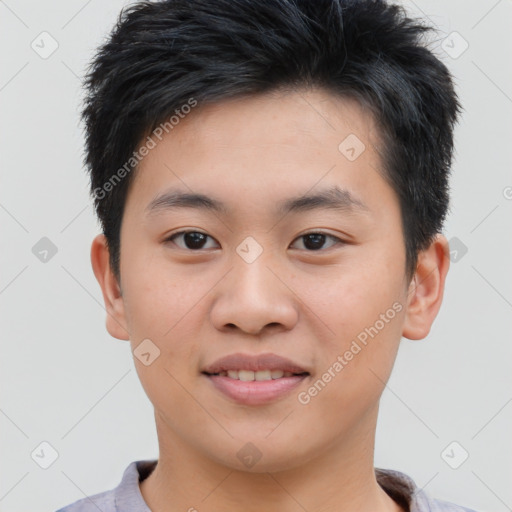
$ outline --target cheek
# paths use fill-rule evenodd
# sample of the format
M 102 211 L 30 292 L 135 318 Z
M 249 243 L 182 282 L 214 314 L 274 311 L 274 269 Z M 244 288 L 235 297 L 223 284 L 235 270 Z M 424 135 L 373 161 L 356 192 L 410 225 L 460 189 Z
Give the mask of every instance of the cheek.
M 176 271 L 159 252 L 139 235 L 133 231 L 130 237 L 125 238 L 122 250 L 121 269 L 125 318 L 131 334 L 130 341 L 137 373 L 145 392 L 157 409 L 179 409 L 186 406 L 186 397 L 179 383 L 186 381 L 189 377 L 185 374 L 198 367 L 194 363 L 194 352 L 198 353 L 198 341 L 186 331 L 190 329 L 192 317 L 201 306 L 200 297 L 206 293 L 197 286 L 201 280 L 194 279 L 192 286 L 190 277 Z M 136 357 L 146 345 L 140 344 L 146 339 L 150 340 L 151 363 L 146 365 L 143 358 Z M 185 366 L 184 361 L 191 363 Z M 184 339 L 190 340 L 183 344 Z M 145 249 L 144 242 L 149 248 Z
M 340 343 L 346 342 L 368 327 L 374 324 L 397 301 L 401 303 L 404 299 L 403 270 L 391 270 L 384 265 L 376 266 L 367 261 L 359 265 L 352 265 L 332 270 L 329 274 L 322 277 L 301 275 L 293 284 L 294 288 L 305 304 L 303 311 L 315 324 L 324 326 L 320 337 L 334 347 L 340 348 Z M 395 317 L 396 310 L 392 310 L 389 314 Z
M 154 349 L 158 355 L 147 367 L 134 353 L 134 360 L 139 378 L 144 389 L 153 404 L 160 410 L 174 410 L 189 407 L 187 396 L 180 384 L 187 382 L 196 377 L 197 367 L 196 361 L 200 346 L 200 337 L 192 331 L 198 325 L 198 316 L 203 314 L 201 298 L 207 291 L 200 286 L 192 285 L 189 280 L 182 277 L 163 274 L 156 265 L 146 272 L 134 273 L 132 279 L 126 283 L 125 311 L 130 320 L 131 344 L 132 351 L 136 351 L 142 340 L 148 339 L 158 348 Z
M 199 300 L 202 294 L 200 280 L 194 279 L 192 283 L 189 278 L 177 272 L 163 261 L 153 257 L 150 266 L 141 257 L 138 261 L 134 260 L 132 265 L 126 265 L 125 300 L 125 311 L 134 334 L 149 337 L 150 334 L 161 339 L 167 339 L 174 332 L 183 327 L 183 320 Z
M 312 280 L 304 284 L 303 293 L 307 292 L 306 310 L 314 312 L 318 316 L 312 315 L 312 325 L 325 326 L 317 333 L 317 342 L 320 349 L 319 374 L 314 377 L 329 381 L 330 394 L 334 393 L 333 400 L 339 400 L 341 405 L 350 406 L 352 400 L 361 400 L 365 395 L 369 400 L 376 398 L 384 386 L 380 379 L 386 381 L 391 371 L 400 342 L 405 310 L 405 291 L 403 287 L 403 273 L 401 268 L 388 269 L 386 260 L 382 259 L 377 265 L 366 262 L 360 266 L 350 265 L 350 271 L 341 269 L 339 273 L 334 272 L 329 280 Z M 329 380 L 329 374 L 322 378 L 329 369 L 337 376 Z M 339 355 L 343 361 L 338 360 Z
M 403 310 L 397 313 L 401 303 L 395 303 L 395 308 L 390 304 L 381 310 L 377 308 L 378 313 L 375 317 L 360 314 L 344 316 L 336 326 L 336 338 L 324 345 L 322 364 L 318 365 L 319 370 L 302 396 L 301 404 L 309 400 L 303 411 L 312 417 L 322 418 L 322 429 L 330 433 L 348 432 L 364 416 L 376 407 L 391 373 L 399 345 L 403 318 Z M 372 319 L 366 323 L 365 316 Z M 382 312 L 384 320 L 379 317 Z

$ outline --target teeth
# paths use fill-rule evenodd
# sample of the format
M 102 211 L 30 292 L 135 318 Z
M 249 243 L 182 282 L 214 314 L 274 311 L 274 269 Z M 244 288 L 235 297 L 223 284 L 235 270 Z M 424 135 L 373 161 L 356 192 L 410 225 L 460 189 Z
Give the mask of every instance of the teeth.
M 294 375 L 292 372 L 286 372 L 282 370 L 270 370 L 265 370 L 254 371 L 246 370 L 234 370 L 222 371 L 217 374 L 220 376 L 227 376 L 233 379 L 244 381 L 264 381 L 273 380 L 285 377 L 290 377 Z
M 253 381 L 255 376 L 255 372 L 254 371 L 246 370 L 241 370 L 239 371 L 238 372 L 238 379 L 242 381 Z
M 271 371 L 269 370 L 263 370 L 255 372 L 255 380 L 259 381 L 263 381 L 272 380 L 271 377 Z

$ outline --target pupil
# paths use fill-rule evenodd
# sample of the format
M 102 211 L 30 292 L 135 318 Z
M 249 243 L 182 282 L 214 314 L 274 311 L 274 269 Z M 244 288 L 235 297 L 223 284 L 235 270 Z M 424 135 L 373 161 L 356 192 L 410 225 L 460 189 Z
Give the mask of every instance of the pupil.
M 193 249 L 200 249 L 203 245 L 206 237 L 203 233 L 197 232 L 190 232 L 184 234 L 185 242 L 188 248 Z M 305 240 L 305 246 L 310 249 L 315 250 L 320 249 L 325 242 L 326 235 L 322 234 L 309 234 L 304 236 Z
M 305 245 L 307 247 L 314 250 L 321 248 L 321 247 L 325 241 L 325 239 L 326 235 L 322 234 L 309 234 L 304 237 L 306 238 Z M 312 247 L 308 247 L 308 241 L 313 241 L 313 243 Z
M 205 236 L 203 233 L 195 232 L 184 233 L 185 242 L 188 248 L 193 249 L 200 249 L 202 246 L 202 242 L 204 242 Z

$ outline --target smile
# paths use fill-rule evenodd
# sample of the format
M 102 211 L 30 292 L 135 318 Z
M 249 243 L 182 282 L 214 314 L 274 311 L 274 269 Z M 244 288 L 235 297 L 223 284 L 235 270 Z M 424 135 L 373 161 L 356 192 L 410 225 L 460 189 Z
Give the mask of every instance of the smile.
M 282 399 L 309 377 L 310 373 L 300 364 L 282 356 L 273 353 L 253 354 L 236 353 L 227 355 L 202 368 L 201 374 L 206 378 L 216 393 L 220 392 L 223 396 L 238 404 L 249 405 L 262 405 Z
M 232 379 L 248 382 L 253 381 L 266 381 L 290 377 L 297 375 L 301 375 L 304 373 L 296 374 L 288 371 L 278 370 L 280 369 L 274 370 L 267 369 L 265 370 L 254 371 L 248 370 L 234 370 L 222 371 L 216 374 L 212 374 L 231 378 Z

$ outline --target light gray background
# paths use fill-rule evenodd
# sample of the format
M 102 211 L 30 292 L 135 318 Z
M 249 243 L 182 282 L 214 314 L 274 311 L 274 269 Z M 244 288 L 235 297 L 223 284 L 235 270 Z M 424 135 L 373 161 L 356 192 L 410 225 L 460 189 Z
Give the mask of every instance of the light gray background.
M 0 287 L 2 350 L 0 361 L 1 392 L 0 413 L 1 444 L 0 511 L 48 511 L 117 485 L 128 462 L 159 456 L 152 407 L 137 378 L 128 343 L 111 338 L 106 331 L 102 297 L 90 265 L 89 252 L 93 236 L 99 232 L 88 194 L 88 179 L 82 167 L 83 138 L 78 116 L 82 96 L 80 80 L 95 48 L 107 34 L 125 2 L 112 0 L 9 1 L 0 3 L 1 70 L 0 80 L 1 160 L 0 220 L 2 228 Z M 432 46 L 453 72 L 465 112 L 456 132 L 457 151 L 454 165 L 452 211 L 444 231 L 448 238 L 457 237 L 469 250 L 451 266 L 443 306 L 429 337 L 423 341 L 403 340 L 393 374 L 383 395 L 377 434 L 375 466 L 402 470 L 433 496 L 484 511 L 512 511 L 512 423 L 511 320 L 512 188 L 511 159 L 512 129 L 512 0 L 418 0 L 404 3 L 413 15 L 427 16 L 440 29 L 439 40 Z M 60 456 L 48 469 L 42 469 L 30 456 L 43 440 L 51 444 Z M 451 469 L 440 454 L 454 440 L 470 455 L 458 469 Z M 41 58 L 30 46 L 46 30 L 60 45 L 48 59 Z M 32 253 L 32 248 L 44 236 L 54 243 L 59 251 L 44 264 Z M 452 31 L 458 32 L 470 46 L 459 57 L 453 58 L 463 47 Z M 449 45 L 452 56 L 443 51 L 442 40 Z M 457 460 L 462 449 L 457 447 L 450 455 Z

